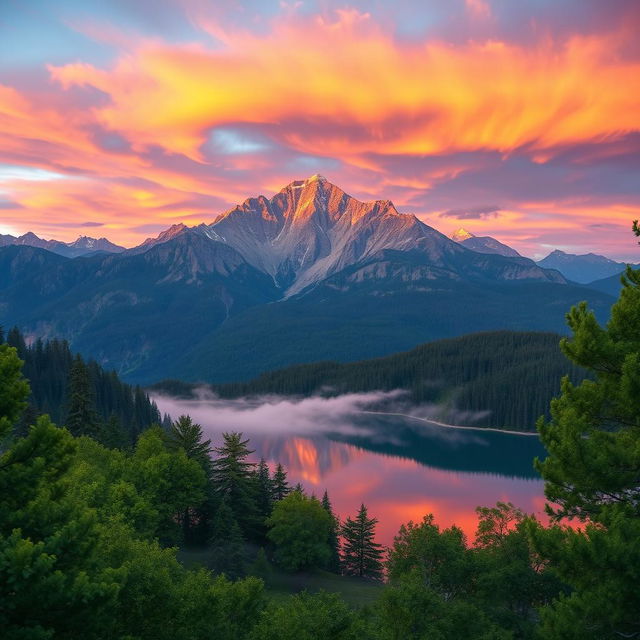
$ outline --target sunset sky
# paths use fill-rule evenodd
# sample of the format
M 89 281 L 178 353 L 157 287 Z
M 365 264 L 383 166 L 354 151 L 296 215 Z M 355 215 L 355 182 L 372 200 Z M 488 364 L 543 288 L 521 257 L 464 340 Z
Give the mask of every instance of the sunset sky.
M 491 235 L 536 259 L 557 248 L 576 253 L 592 251 L 618 259 L 640 261 L 640 249 L 630 231 L 631 219 L 640 218 L 640 8 L 639 0 L 379 0 L 340 2 L 333 0 L 1 0 L 0 5 L 0 233 L 34 233 L 67 241 L 81 235 L 104 236 L 129 247 L 179 221 L 191 225 L 207 221 L 248 196 L 273 194 L 290 181 L 320 173 L 358 199 L 390 198 L 401 212 L 412 213 L 447 234 L 461 226 L 479 235 Z

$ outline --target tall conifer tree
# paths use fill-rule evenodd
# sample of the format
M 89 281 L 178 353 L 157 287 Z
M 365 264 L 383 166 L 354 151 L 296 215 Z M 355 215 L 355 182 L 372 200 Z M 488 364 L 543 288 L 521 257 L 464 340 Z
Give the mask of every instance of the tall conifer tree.
M 321 503 L 323 507 L 329 514 L 332 520 L 332 525 L 330 530 L 328 542 L 331 549 L 331 556 L 327 568 L 334 573 L 340 573 L 341 569 L 340 554 L 340 547 L 339 536 L 340 524 L 338 519 L 334 513 L 332 507 L 327 491 L 325 490 Z
M 287 481 L 287 473 L 283 468 L 282 464 L 278 463 L 272 479 L 273 495 L 273 501 L 279 501 L 283 499 L 292 491 Z
M 247 447 L 249 440 L 242 440 L 242 433 L 223 433 L 223 445 L 213 450 L 217 455 L 212 464 L 212 475 L 214 488 L 219 498 L 226 501 L 241 529 L 244 535 L 253 539 L 258 533 L 258 517 L 253 480 L 252 480 L 255 464 L 247 461 L 248 456 L 254 452 Z
M 381 580 L 383 568 L 382 562 L 383 546 L 375 542 L 375 528 L 378 521 L 374 518 L 368 518 L 367 508 L 363 503 L 355 519 L 347 518 L 340 530 L 343 538 L 342 553 L 342 568 L 344 574 Z
M 68 411 L 66 421 L 66 428 L 75 436 L 87 435 L 99 438 L 100 427 L 95 408 L 95 400 L 89 371 L 81 356 L 76 354 L 71 367 L 68 385 Z

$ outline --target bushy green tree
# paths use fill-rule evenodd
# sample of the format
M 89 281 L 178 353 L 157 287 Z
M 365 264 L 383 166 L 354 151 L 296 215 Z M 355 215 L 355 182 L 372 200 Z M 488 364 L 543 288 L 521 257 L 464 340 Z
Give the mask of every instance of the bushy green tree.
M 283 601 L 274 602 L 266 608 L 250 636 L 250 640 L 367 640 L 363 633 L 363 627 L 355 612 L 346 605 L 337 594 L 321 592 L 315 595 L 302 592 Z
M 341 565 L 343 574 L 382 580 L 383 570 L 382 558 L 384 553 L 382 546 L 375 542 L 375 528 L 378 521 L 374 518 L 369 518 L 366 506 L 362 504 L 355 519 L 347 517 L 340 530 L 343 541 L 341 559 Z
M 7 640 L 30 638 L 35 639 L 57 637 L 98 639 L 110 625 L 110 618 L 120 589 L 121 573 L 100 563 L 100 532 L 95 513 L 85 504 L 69 495 L 66 474 L 74 454 L 74 442 L 68 432 L 54 427 L 46 417 L 41 417 L 26 437 L 19 440 L 0 457 L 0 629 Z
M 402 576 L 384 591 L 374 611 L 378 640 L 512 640 L 513 636 L 509 631 L 502 629 L 492 622 L 476 604 L 463 599 L 446 599 L 435 590 L 425 585 L 423 575 L 416 569 Z
M 442 530 L 435 524 L 433 514 L 424 517 L 420 523 L 416 524 L 412 522 L 402 525 L 389 552 L 387 563 L 388 578 L 391 583 L 398 581 L 405 575 L 413 574 L 420 577 L 424 585 L 432 590 L 446 601 L 468 593 L 472 587 L 475 570 L 475 558 L 467 547 L 466 538 L 461 529 L 455 526 Z
M 545 481 L 545 494 L 552 504 L 547 509 L 554 519 L 573 518 L 583 523 L 579 531 L 559 524 L 548 529 L 531 526 L 532 538 L 539 552 L 574 590 L 543 611 L 543 632 L 547 637 L 593 639 L 640 636 L 640 591 L 636 588 L 640 580 L 640 393 L 640 272 L 628 268 L 622 278 L 623 287 L 606 328 L 601 327 L 584 303 L 573 308 L 567 316 L 572 337 L 561 341 L 561 348 L 569 359 L 592 372 L 595 378 L 574 386 L 566 378 L 562 383 L 561 396 L 551 402 L 551 422 L 540 420 L 538 427 L 549 457 L 536 463 Z
M 156 534 L 164 544 L 176 544 L 184 540 L 184 514 L 198 509 L 204 502 L 206 495 L 207 480 L 205 472 L 197 461 L 188 458 L 184 450 L 170 451 L 165 445 L 164 435 L 160 426 L 146 430 L 140 437 L 136 444 L 127 473 L 135 485 L 154 507 L 158 514 L 158 522 Z
M 263 457 L 260 461 L 254 474 L 254 491 L 258 520 L 258 536 L 262 541 L 266 541 L 266 520 L 271 514 L 273 507 L 273 481 L 270 474 L 269 468 Z
M 22 374 L 22 368 L 23 362 L 19 359 L 16 349 L 6 344 L 0 344 L 0 452 L 2 440 L 9 435 L 14 425 L 19 419 L 27 406 L 27 402 L 30 392 L 28 383 Z
M 308 497 L 295 490 L 285 498 L 275 504 L 271 517 L 266 521 L 269 528 L 267 536 L 276 545 L 275 559 L 284 568 L 291 571 L 325 566 L 330 557 L 329 537 L 332 524 L 331 517 L 317 499 Z
M 517 638 L 533 638 L 538 617 L 536 609 L 546 604 L 563 591 L 563 585 L 542 559 L 531 547 L 528 531 L 529 524 L 536 521 L 526 519 L 526 514 L 511 503 L 498 502 L 495 507 L 480 507 L 476 509 L 479 519 L 475 540 L 475 554 L 476 568 L 472 594 L 485 613 L 502 627 L 511 630 Z

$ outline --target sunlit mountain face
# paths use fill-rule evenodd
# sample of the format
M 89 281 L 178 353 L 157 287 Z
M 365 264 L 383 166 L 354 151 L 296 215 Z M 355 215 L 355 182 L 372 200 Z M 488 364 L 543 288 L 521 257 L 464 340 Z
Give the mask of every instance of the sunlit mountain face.
M 561 2 L 478 0 L 403 0 L 392 3 L 318 1 L 275 3 L 264 0 L 212 3 L 184 0 L 126 2 L 94 0 L 4 2 L 0 24 L 0 234 L 20 236 L 28 232 L 69 243 L 79 236 L 106 237 L 117 245 L 132 247 L 175 224 L 208 224 L 253 193 L 270 198 L 296 177 L 322 174 L 361 201 L 391 200 L 399 212 L 413 214 L 447 236 L 461 226 L 480 238 L 490 237 L 529 258 L 540 259 L 555 248 L 578 256 L 592 252 L 620 261 L 635 261 L 636 246 L 629 232 L 630 221 L 640 217 L 640 186 L 637 177 L 640 142 L 640 49 L 637 38 L 640 6 L 635 0 L 568 0 Z

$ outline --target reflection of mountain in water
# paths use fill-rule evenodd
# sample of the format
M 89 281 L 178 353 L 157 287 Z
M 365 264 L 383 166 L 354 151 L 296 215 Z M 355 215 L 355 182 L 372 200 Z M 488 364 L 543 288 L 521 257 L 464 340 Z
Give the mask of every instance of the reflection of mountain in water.
M 336 433 L 328 435 L 332 440 L 351 444 L 369 451 L 412 459 L 425 466 L 454 471 L 487 473 L 520 478 L 540 478 L 533 468 L 533 457 L 545 458 L 545 451 L 538 438 L 491 431 L 469 431 L 440 427 L 421 422 L 417 426 L 409 419 L 379 416 L 368 416 L 362 419 L 363 434 L 351 434 Z
M 256 454 L 268 460 L 282 463 L 284 467 L 303 479 L 316 484 L 327 474 L 346 466 L 356 458 L 364 454 L 354 447 L 322 438 L 308 438 L 297 436 L 271 437 L 266 438 L 252 437 L 251 442 L 252 448 L 256 449 Z
M 251 436 L 251 444 L 258 456 L 274 462 L 280 462 L 295 475 L 316 485 L 326 475 L 348 465 L 368 451 L 412 460 L 424 466 L 450 471 L 482 473 L 519 478 L 539 478 L 532 465 L 534 456 L 544 457 L 545 452 L 538 438 L 488 431 L 469 431 L 440 427 L 422 422 L 415 424 L 409 419 L 368 415 L 355 425 L 361 429 L 309 438 L 301 436 Z

